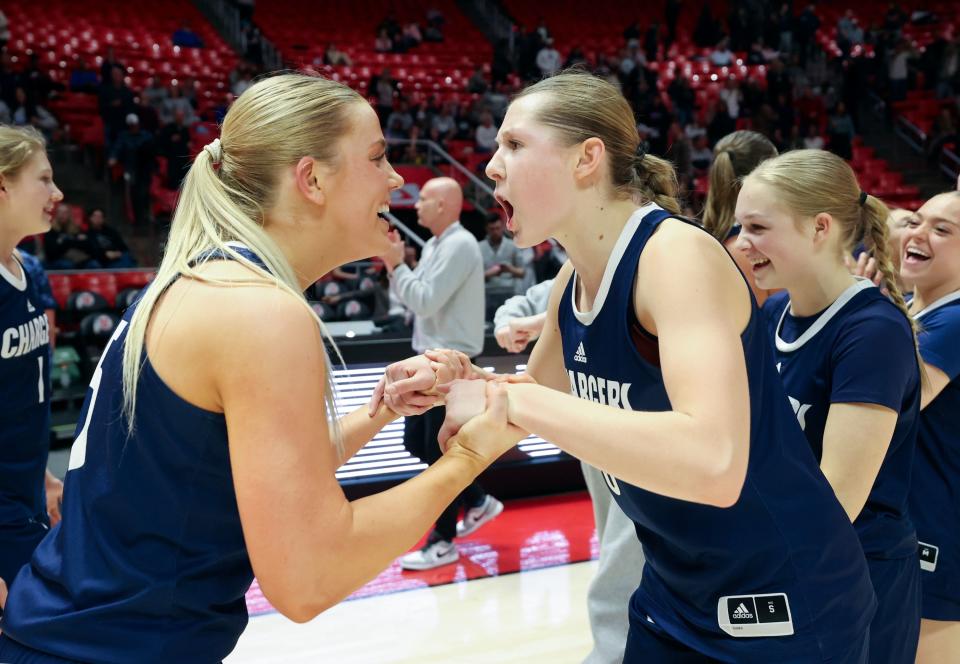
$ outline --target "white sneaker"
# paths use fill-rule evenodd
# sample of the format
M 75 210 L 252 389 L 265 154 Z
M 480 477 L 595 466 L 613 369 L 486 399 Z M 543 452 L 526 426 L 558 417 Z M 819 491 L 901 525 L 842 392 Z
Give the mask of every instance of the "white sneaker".
M 467 509 L 462 520 L 458 521 L 456 528 L 458 538 L 468 536 L 485 524 L 495 518 L 503 511 L 504 507 L 503 503 L 495 498 L 488 494 L 481 505 L 477 507 Z
M 459 554 L 454 544 L 448 541 L 439 540 L 425 545 L 422 549 L 404 555 L 401 559 L 401 568 L 408 570 L 424 570 L 431 569 L 456 562 L 459 558 Z

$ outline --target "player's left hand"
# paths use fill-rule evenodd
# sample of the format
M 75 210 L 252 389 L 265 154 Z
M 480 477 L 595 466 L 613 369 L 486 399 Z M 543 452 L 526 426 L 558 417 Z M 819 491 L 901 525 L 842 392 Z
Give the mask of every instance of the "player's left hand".
M 430 408 L 443 402 L 443 396 L 436 389 L 458 378 L 465 378 L 472 370 L 472 365 L 465 354 L 445 349 L 439 349 L 391 364 L 386 369 L 384 375 L 378 383 L 370 400 L 369 411 L 371 416 L 376 412 L 382 402 L 397 413 L 404 416 L 421 414 Z
M 60 521 L 62 517 L 61 510 L 61 506 L 63 498 L 63 482 L 47 471 L 45 479 L 47 510 L 51 528 L 57 525 Z

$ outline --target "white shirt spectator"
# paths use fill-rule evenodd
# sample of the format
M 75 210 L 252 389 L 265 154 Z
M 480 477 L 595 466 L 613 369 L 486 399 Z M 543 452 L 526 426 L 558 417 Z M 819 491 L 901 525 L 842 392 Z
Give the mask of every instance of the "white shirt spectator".
M 545 78 L 556 73 L 560 68 L 562 63 L 560 54 L 556 49 L 549 45 L 541 49 L 536 56 L 536 64 Z
M 488 127 L 481 124 L 477 127 L 475 136 L 477 145 L 491 152 L 495 151 L 497 147 L 496 138 L 498 130 L 498 127 L 492 124 Z
M 455 221 L 438 237 L 432 237 L 425 245 L 419 262 L 413 270 L 402 263 L 395 268 L 391 282 L 394 291 L 401 302 L 415 314 L 412 345 L 417 354 L 432 348 L 450 348 L 474 357 L 482 351 L 484 336 L 484 305 L 485 299 L 483 265 L 478 244 L 473 235 Z
M 817 135 L 815 136 L 808 136 L 803 139 L 804 147 L 807 149 L 823 149 L 825 146 L 825 142 L 822 136 Z
M 722 88 L 719 93 L 720 98 L 726 103 L 729 116 L 734 119 L 739 118 L 740 110 L 740 105 L 742 98 L 742 94 L 739 88 Z
M 910 56 L 910 52 L 905 50 L 898 53 L 892 58 L 889 69 L 889 77 L 893 80 L 906 80 L 908 77 L 908 60 Z
M 727 48 L 721 49 L 715 49 L 710 55 L 710 60 L 714 66 L 728 66 L 734 62 L 734 53 Z

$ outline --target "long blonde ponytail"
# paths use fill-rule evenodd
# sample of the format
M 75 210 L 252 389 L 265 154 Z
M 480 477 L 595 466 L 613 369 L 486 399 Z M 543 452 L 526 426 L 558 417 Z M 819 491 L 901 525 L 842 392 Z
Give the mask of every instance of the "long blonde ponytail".
M 137 305 L 127 332 L 123 361 L 124 412 L 130 431 L 134 432 L 138 382 L 144 353 L 145 330 L 156 305 L 166 288 L 180 275 L 226 287 L 267 285 L 281 289 L 299 300 L 314 318 L 322 334 L 336 351 L 335 344 L 319 318 L 306 301 L 293 270 L 283 253 L 263 228 L 263 214 L 272 202 L 280 169 L 308 155 L 326 163 L 335 163 L 337 139 L 348 130 L 350 105 L 366 102 L 350 88 L 325 79 L 297 74 L 283 74 L 259 81 L 242 94 L 230 109 L 222 127 L 220 160 L 216 165 L 209 149 L 199 152 L 184 181 L 163 258 L 156 277 Z M 228 256 L 260 274 L 262 280 L 214 281 L 199 274 L 197 261 L 212 253 Z M 328 359 L 325 375 L 325 402 L 333 442 L 342 459 L 343 447 L 337 418 L 334 387 Z M 266 269 L 243 256 L 230 243 L 244 244 L 263 261 Z

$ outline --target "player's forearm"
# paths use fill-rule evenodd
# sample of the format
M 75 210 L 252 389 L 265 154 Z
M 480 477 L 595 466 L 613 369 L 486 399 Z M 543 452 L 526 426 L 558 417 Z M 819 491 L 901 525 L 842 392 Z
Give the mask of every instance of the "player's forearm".
M 366 405 L 360 407 L 340 419 L 340 424 L 344 450 L 344 457 L 341 462 L 345 462 L 353 456 L 388 424 L 396 420 L 399 416 L 388 408 L 385 404 L 381 404 L 374 417 L 370 416 Z
M 745 454 L 738 454 L 736 443 L 724 436 L 716 428 L 687 414 L 674 411 L 656 412 L 637 412 L 590 402 L 550 388 L 533 384 L 510 384 L 509 389 L 509 419 L 512 424 L 551 442 L 570 454 L 626 482 L 665 496 L 706 504 L 721 506 L 735 503 L 746 473 Z
M 313 565 L 317 584 L 308 603 L 300 608 L 308 619 L 333 606 L 384 570 L 395 559 L 410 549 L 434 523 L 441 513 L 470 483 L 486 465 L 478 459 L 459 455 L 447 455 L 438 460 L 419 475 L 389 490 L 356 500 L 346 505 L 339 528 L 325 533 L 323 546 L 316 550 Z

